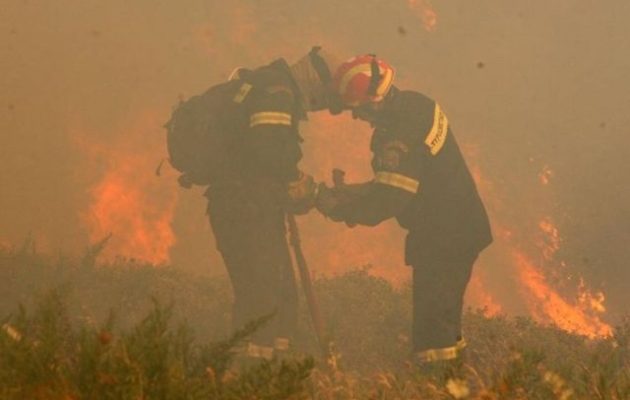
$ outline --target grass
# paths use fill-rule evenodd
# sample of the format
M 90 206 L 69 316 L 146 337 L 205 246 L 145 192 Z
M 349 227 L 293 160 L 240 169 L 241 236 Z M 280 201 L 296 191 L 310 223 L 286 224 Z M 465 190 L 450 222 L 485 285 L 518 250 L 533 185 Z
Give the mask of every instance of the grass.
M 436 366 L 431 372 L 409 362 L 410 289 L 395 289 L 385 281 L 371 276 L 366 269 L 358 269 L 338 277 L 318 279 L 314 285 L 336 350 L 334 359 L 325 360 L 310 356 L 318 351 L 306 313 L 303 309 L 298 342 L 302 351 L 289 357 L 238 367 L 234 349 L 266 320 L 262 317 L 237 332 L 229 331 L 230 287 L 224 278 L 201 279 L 183 274 L 172 268 L 157 268 L 130 260 L 121 260 L 109 266 L 99 266 L 90 250 L 82 259 L 42 256 L 28 246 L 18 249 L 0 249 L 0 280 L 3 284 L 0 309 L 0 399 L 394 399 L 630 399 L 630 318 L 621 322 L 610 339 L 592 340 L 540 325 L 527 318 L 485 317 L 481 311 L 468 310 L 464 317 L 464 330 L 469 346 L 464 364 Z

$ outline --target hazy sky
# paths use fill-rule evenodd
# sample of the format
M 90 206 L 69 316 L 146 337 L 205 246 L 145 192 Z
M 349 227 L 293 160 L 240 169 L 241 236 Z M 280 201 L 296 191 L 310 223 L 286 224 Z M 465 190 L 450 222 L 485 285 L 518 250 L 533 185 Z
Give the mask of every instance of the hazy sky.
M 425 29 L 421 13 L 428 2 L 395 0 L 332 1 L 162 0 L 111 1 L 77 0 L 2 0 L 0 27 L 0 241 L 19 243 L 31 232 L 47 250 L 80 251 L 90 242 L 84 217 L 94 199 L 93 188 L 127 156 L 142 155 L 147 176 L 159 189 L 145 200 L 175 207 L 173 224 L 177 241 L 171 257 L 191 270 L 219 269 L 199 192 L 183 192 L 173 187 L 171 174 L 157 180 L 152 172 L 164 155 L 160 147 L 164 133 L 161 127 L 177 99 L 195 94 L 227 76 L 236 65 L 257 66 L 282 56 L 293 62 L 317 43 L 336 51 L 343 57 L 367 51 L 386 58 L 397 68 L 398 85 L 423 91 L 441 102 L 471 165 L 483 175 L 485 198 L 496 228 L 510 229 L 525 249 L 535 248 L 539 220 L 550 217 L 563 237 L 557 256 L 567 263 L 560 275 L 582 275 L 595 288 L 603 288 L 615 312 L 627 312 L 629 272 L 627 250 L 630 238 L 630 193 L 627 163 L 630 158 L 630 24 L 630 3 L 622 0 L 595 2 L 583 0 L 531 1 L 477 0 L 435 0 L 431 3 L 437 17 L 434 31 Z M 331 122 L 325 116 L 313 118 L 305 129 L 305 165 L 320 179 L 328 178 L 322 164 L 356 168 L 355 178 L 367 178 L 367 164 L 354 166 L 368 154 L 365 146 L 368 130 L 346 119 Z M 364 237 L 384 243 L 391 254 L 378 254 L 377 262 L 389 259 L 400 269 L 401 233 L 391 224 Z M 346 241 L 355 237 L 352 231 L 328 227 L 317 215 L 304 219 L 305 234 L 333 233 Z M 500 255 L 490 251 L 482 263 L 490 275 L 504 271 Z M 331 250 L 306 243 L 311 252 Z M 327 126 L 346 131 L 322 134 Z M 494 279 L 494 291 L 501 292 L 501 279 Z M 358 150 L 352 158 L 344 155 L 355 145 Z M 550 179 L 547 185 L 540 184 L 541 173 Z

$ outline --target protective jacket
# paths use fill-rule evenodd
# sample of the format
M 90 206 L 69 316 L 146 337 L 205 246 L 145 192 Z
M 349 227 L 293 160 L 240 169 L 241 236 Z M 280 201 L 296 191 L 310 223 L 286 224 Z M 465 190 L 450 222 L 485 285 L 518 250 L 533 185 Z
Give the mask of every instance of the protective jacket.
M 406 245 L 406 259 L 408 264 L 414 264 L 420 259 L 453 254 L 476 254 L 491 243 L 492 237 L 488 218 L 472 177 L 456 142 L 446 116 L 438 104 L 422 94 L 412 91 L 399 91 L 394 87 L 390 98 L 386 99 L 373 124 L 374 128 L 371 144 L 373 154 L 372 165 L 375 175 L 373 180 L 367 184 L 362 196 L 339 206 L 333 213 L 341 219 L 351 224 L 375 225 L 388 218 L 396 217 L 401 226 L 409 230 Z
M 249 181 L 260 180 L 283 184 L 296 180 L 299 176 L 297 165 L 302 156 L 300 148 L 301 139 L 298 132 L 298 124 L 306 115 L 302 105 L 299 89 L 292 77 L 288 65 L 282 58 L 255 70 L 240 69 L 233 77 L 241 82 L 232 100 L 242 105 L 231 115 L 225 115 L 222 123 L 228 126 L 226 130 L 234 133 L 235 140 L 225 147 L 234 162 L 229 171 L 225 171 L 225 181 L 236 179 Z

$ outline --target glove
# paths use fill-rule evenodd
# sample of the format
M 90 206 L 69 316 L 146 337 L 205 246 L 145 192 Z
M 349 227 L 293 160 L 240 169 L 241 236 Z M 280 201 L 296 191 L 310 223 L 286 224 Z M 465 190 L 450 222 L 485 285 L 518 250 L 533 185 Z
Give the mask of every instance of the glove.
M 349 216 L 347 211 L 351 211 L 352 204 L 356 204 L 371 193 L 374 185 L 370 182 L 356 184 L 343 184 L 330 188 L 320 183 L 316 203 L 316 208 L 325 216 L 336 222 L 345 222 L 350 228 L 357 224 L 352 221 L 348 221 Z
M 328 188 L 325 184 L 321 183 L 318 188 L 316 201 L 315 202 L 315 206 L 320 213 L 326 217 L 336 222 L 342 222 L 343 220 L 342 216 L 338 214 L 339 206 L 345 203 L 347 199 L 344 194 L 336 188 Z
M 287 211 L 294 214 L 299 215 L 305 214 L 315 206 L 315 200 L 317 196 L 318 185 L 314 181 L 312 176 L 300 172 L 300 176 L 297 180 L 293 181 L 288 184 L 287 195 L 288 199 L 287 204 Z

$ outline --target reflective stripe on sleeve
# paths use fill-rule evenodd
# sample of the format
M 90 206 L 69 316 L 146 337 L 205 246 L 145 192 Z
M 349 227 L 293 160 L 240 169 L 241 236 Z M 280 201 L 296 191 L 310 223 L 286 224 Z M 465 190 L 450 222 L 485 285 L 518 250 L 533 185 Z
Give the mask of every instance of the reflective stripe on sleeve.
M 412 193 L 414 194 L 418 192 L 420 184 L 419 181 L 401 174 L 394 173 L 390 172 L 380 171 L 375 174 L 374 182 L 383 184 L 398 188 Z
M 266 124 L 271 125 L 282 125 L 291 126 L 292 122 L 291 114 L 280 112 L 260 112 L 250 115 L 250 127 Z
M 433 126 L 428 134 L 425 139 L 425 143 L 429 148 L 432 155 L 436 156 L 443 146 L 445 142 L 448 130 L 448 121 L 445 115 L 442 111 L 440 106 L 436 103 L 434 113 Z
M 460 339 L 454 346 L 450 347 L 434 349 L 430 349 L 416 353 L 420 362 L 430 362 L 446 360 L 451 360 L 456 358 L 460 355 L 458 354 L 468 345 L 464 339 Z

